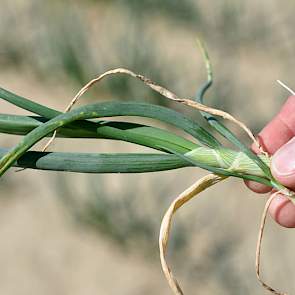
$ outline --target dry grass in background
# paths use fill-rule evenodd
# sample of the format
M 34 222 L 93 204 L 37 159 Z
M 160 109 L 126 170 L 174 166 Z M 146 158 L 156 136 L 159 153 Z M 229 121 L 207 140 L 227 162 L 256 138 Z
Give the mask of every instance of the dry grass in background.
M 273 116 L 288 94 L 275 84 L 277 77 L 292 85 L 294 58 L 293 48 L 294 4 L 275 1 L 243 1 L 223 0 L 211 4 L 206 1 L 160 1 L 33 1 L 3 1 L 0 16 L 0 86 L 62 110 L 82 84 L 107 69 L 119 66 L 129 67 L 148 76 L 183 96 L 192 96 L 205 78 L 205 70 L 196 45 L 196 33 L 201 34 L 208 44 L 215 72 L 215 83 L 208 102 L 233 114 L 257 131 Z M 29 171 L 17 173 L 10 171 L 1 181 L 0 268 L 0 294 L 6 294 L 150 294 L 170 294 L 158 261 L 157 238 L 161 217 L 171 199 L 203 174 L 199 169 L 190 169 L 140 175 L 90 175 Z M 187 294 L 264 294 L 256 280 L 254 270 L 255 243 L 264 199 L 255 196 L 237 180 L 232 180 L 206 192 L 178 214 L 176 227 L 172 234 L 171 248 L 173 255 L 170 260 Z M 270 222 L 267 226 L 263 255 L 263 273 L 268 282 L 291 293 L 295 290 L 294 279 L 295 271 L 292 260 L 293 230 L 285 230 Z M 167 103 L 146 89 L 138 82 L 123 77 L 106 81 L 83 99 L 104 100 L 110 99 L 140 100 Z M 120 151 L 143 150 L 127 144 L 115 144 L 111 141 L 69 142 L 58 140 L 52 148 L 60 150 Z M 9 146 L 18 141 L 17 137 L 1 136 L 1 146 Z M 16 109 L 1 101 L 1 111 L 8 112 Z M 144 202 L 146 210 L 138 213 L 137 207 Z M 196 234 L 192 237 L 187 235 L 187 228 Z M 162 202 L 161 208 L 155 205 L 160 198 Z M 135 243 L 141 244 L 140 250 L 134 248 Z M 106 207 L 110 213 L 105 215 Z

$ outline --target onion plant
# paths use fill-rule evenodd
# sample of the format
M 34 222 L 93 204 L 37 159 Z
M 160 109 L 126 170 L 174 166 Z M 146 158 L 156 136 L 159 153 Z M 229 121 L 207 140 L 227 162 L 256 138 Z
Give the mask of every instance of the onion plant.
M 295 199 L 292 193 L 273 178 L 270 169 L 270 156 L 264 152 L 249 129 L 242 123 L 229 114 L 222 111 L 205 106 L 203 100 L 206 90 L 212 85 L 212 71 L 208 56 L 204 46 L 200 43 L 207 69 L 208 79 L 200 88 L 195 97 L 189 98 L 180 98 L 166 88 L 160 86 L 141 75 L 136 74 L 129 70 L 123 69 L 111 70 L 92 80 L 79 91 L 64 112 L 59 111 L 40 104 L 1 88 L 0 93 L 0 98 L 34 114 L 32 116 L 5 114 L 0 114 L 0 132 L 22 136 L 20 142 L 10 149 L 0 148 L 0 177 L 11 167 L 17 167 L 44 170 L 65 171 L 91 173 L 137 173 L 161 171 L 189 167 L 198 167 L 212 172 L 195 183 L 176 198 L 167 211 L 163 219 L 160 232 L 159 242 L 162 267 L 170 286 L 175 294 L 183 294 L 168 265 L 165 257 L 168 243 L 172 217 L 176 210 L 193 197 L 207 188 L 231 176 L 254 181 L 270 186 L 285 194 L 295 203 Z M 109 75 L 126 74 L 142 81 L 146 85 L 161 94 L 166 98 L 183 104 L 198 110 L 213 128 L 237 148 L 231 149 L 223 145 L 210 133 L 203 128 L 194 120 L 170 108 L 147 103 L 110 101 L 91 104 L 72 109 L 77 100 L 93 85 Z M 68 138 L 86 138 L 106 139 L 124 141 L 151 148 L 156 152 L 150 153 L 81 153 L 47 152 L 48 145 L 41 151 L 34 151 L 30 150 L 41 138 L 53 136 Z M 150 118 L 170 125 L 190 135 L 192 139 L 188 139 L 175 132 L 152 126 L 125 121 L 107 120 L 103 118 L 120 117 L 133 116 L 139 118 Z M 246 132 L 262 152 L 258 156 L 231 131 L 222 123 L 218 116 L 236 123 Z M 257 258 L 257 274 L 259 279 L 259 265 L 260 243 Z M 277 294 L 281 294 L 267 285 L 261 280 L 262 285 Z M 263 227 L 260 232 L 262 237 Z

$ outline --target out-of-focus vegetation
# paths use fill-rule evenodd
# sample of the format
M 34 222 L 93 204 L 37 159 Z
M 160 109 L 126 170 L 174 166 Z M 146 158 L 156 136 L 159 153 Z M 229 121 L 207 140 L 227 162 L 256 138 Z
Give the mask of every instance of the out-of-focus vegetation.
M 295 83 L 292 79 L 295 61 L 293 32 L 295 3 L 275 0 L 251 1 L 156 0 L 70 1 L 2 0 L 0 14 L 0 85 L 37 100 L 50 100 L 50 104 L 63 108 L 83 84 L 95 76 L 110 68 L 125 67 L 147 76 L 185 97 L 193 96 L 206 77 L 201 55 L 196 45 L 196 37 L 201 36 L 207 43 L 214 68 L 215 83 L 208 97 L 208 103 L 231 112 L 257 132 L 275 113 L 288 94 L 274 82 L 279 77 L 291 86 Z M 48 284 L 58 294 L 81 294 L 82 287 L 90 284 L 90 294 L 170 294 L 158 265 L 157 236 L 161 217 L 172 198 L 200 176 L 198 170 L 188 169 L 148 175 L 79 175 L 25 171 L 11 174 L 4 180 L 0 207 L 4 221 L 0 231 L 7 242 L 0 247 L 0 260 L 7 271 L 0 280 L 0 293 L 23 294 L 42 293 Z M 252 193 L 246 191 L 239 182 L 231 182 L 209 192 L 179 214 L 172 238 L 171 249 L 173 263 L 187 294 L 251 294 L 260 292 L 252 266 L 259 215 L 264 200 L 246 197 Z M 291 246 L 294 239 L 290 231 L 282 232 L 272 225 L 266 244 L 264 265 L 267 278 L 279 287 L 285 286 L 292 291 L 295 271 L 290 258 L 292 254 Z M 84 96 L 89 101 L 116 99 L 146 101 L 168 104 L 164 99 L 145 88 L 140 82 L 124 77 L 107 79 Z M 132 151 L 132 146 L 110 142 L 57 141 L 54 148 L 58 150 Z M 8 146 L 19 139 L 10 137 L 1 139 L 1 144 Z M 68 214 L 76 223 L 68 228 L 63 214 Z M 54 276 L 56 263 L 60 267 L 58 279 Z M 171 106 L 196 115 L 190 111 L 172 103 Z M 15 259 L 14 252 L 19 253 L 20 265 Z M 77 288 L 72 287 L 72 276 L 77 284 Z M 21 180 L 26 185 L 24 190 L 20 188 Z M 136 282 L 128 280 L 129 276 L 136 277 Z M 21 285 L 23 276 L 29 283 Z M 16 246 L 22 243 L 26 245 L 23 249 Z M 11 272 L 16 279 L 8 279 Z M 282 274 L 281 269 L 288 270 L 287 274 Z M 61 203 L 63 209 L 55 208 Z M 56 198 L 63 201 L 56 204 Z M 75 269 L 79 275 L 73 276 Z
M 0 36 L 1 40 L 0 61 L 3 66 L 22 67 L 28 68 L 36 74 L 42 83 L 51 83 L 51 87 L 57 84 L 67 83 L 77 88 L 99 73 L 112 67 L 125 66 L 142 73 L 165 85 L 172 86 L 176 92 L 184 96 L 192 96 L 205 77 L 205 72 L 195 40 L 197 36 L 202 36 L 208 45 L 213 60 L 216 83 L 212 95 L 211 103 L 225 108 L 229 111 L 239 112 L 240 108 L 235 106 L 247 100 L 250 106 L 260 98 L 273 96 L 277 98 L 276 108 L 279 104 L 282 91 L 274 82 L 277 77 L 289 81 L 288 74 L 293 63 L 292 15 L 288 13 L 294 8 L 292 3 L 284 4 L 284 10 L 274 1 L 263 3 L 235 1 L 221 1 L 209 4 L 205 1 L 87 1 L 83 2 L 73 1 L 17 1 L 17 4 L 4 0 L 2 6 L 5 12 L 1 18 Z M 92 99 L 106 99 L 110 97 L 120 99 L 156 99 L 160 104 L 166 101 L 147 90 L 139 83 L 123 77 L 122 79 L 110 79 L 102 84 L 98 90 L 92 92 Z M 268 116 L 264 115 L 253 122 L 251 127 L 255 128 L 257 123 L 261 125 Z M 263 113 L 264 103 L 258 102 L 258 106 Z M 251 107 L 245 107 L 245 116 Z

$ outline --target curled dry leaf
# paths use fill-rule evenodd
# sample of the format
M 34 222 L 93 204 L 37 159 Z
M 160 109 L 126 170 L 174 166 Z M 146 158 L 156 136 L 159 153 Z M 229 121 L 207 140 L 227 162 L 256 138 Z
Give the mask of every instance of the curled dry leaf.
M 85 86 L 81 88 L 65 109 L 65 113 L 66 112 L 70 111 L 77 102 L 82 95 L 89 90 L 92 86 L 100 81 L 106 77 L 112 75 L 121 74 L 125 74 L 142 81 L 146 85 L 158 93 L 165 97 L 169 99 L 183 104 L 204 112 L 221 117 L 232 122 L 236 124 L 245 131 L 250 138 L 260 150 L 262 148 L 251 131 L 244 123 L 238 120 L 228 113 L 218 109 L 212 108 L 187 98 L 181 98 L 169 90 L 157 84 L 148 78 L 142 75 L 134 73 L 133 71 L 123 68 L 117 68 L 108 71 L 95 78 L 88 82 Z M 46 144 L 42 150 L 44 152 L 49 146 L 53 141 L 56 135 L 56 130 L 51 138 Z
M 221 117 L 234 123 L 244 130 L 249 137 L 262 153 L 268 156 L 267 152 L 264 151 L 249 128 L 242 122 L 238 120 L 230 114 L 221 110 L 209 107 L 203 104 L 187 98 L 181 98 L 169 90 L 159 85 L 142 75 L 137 74 L 130 70 L 122 68 L 118 68 L 107 71 L 90 81 L 82 88 L 79 91 L 67 106 L 64 112 L 70 111 L 82 95 L 89 90 L 92 86 L 108 76 L 120 74 L 124 74 L 140 80 L 147 86 L 168 99 L 175 101 L 204 112 Z M 183 292 L 167 263 L 166 256 L 171 227 L 172 219 L 176 211 L 183 205 L 201 192 L 210 187 L 227 178 L 228 177 L 215 174 L 209 174 L 199 180 L 177 197 L 171 204 L 164 216 L 161 225 L 159 238 L 160 258 L 163 271 L 174 294 L 181 295 L 184 293 Z M 273 195 L 266 204 L 262 217 L 256 252 L 256 273 L 259 281 L 265 289 L 277 295 L 285 295 L 287 294 L 278 292 L 263 281 L 260 276 L 260 261 L 261 245 L 268 208 L 275 195 Z M 56 135 L 56 129 L 51 137 L 42 150 L 44 153 L 53 141 Z M 286 190 L 285 194 L 290 198 L 290 191 Z
M 268 199 L 265 205 L 261 219 L 260 227 L 258 237 L 256 249 L 256 254 L 255 265 L 256 273 L 258 280 L 265 289 L 271 292 L 276 295 L 287 295 L 286 293 L 282 293 L 276 290 L 272 287 L 263 281 L 260 275 L 260 262 L 261 252 L 262 240 L 264 232 L 267 214 L 270 205 L 274 198 L 280 193 L 282 193 L 281 191 L 277 191 Z
M 170 286 L 174 293 L 175 294 L 180 295 L 184 294 L 179 284 L 173 274 L 166 260 L 166 256 L 171 227 L 172 219 L 177 210 L 194 197 L 206 189 L 227 178 L 226 176 L 222 176 L 214 174 L 209 174 L 195 182 L 195 183 L 178 196 L 171 204 L 165 214 L 162 220 L 159 237 L 160 258 L 163 271 Z

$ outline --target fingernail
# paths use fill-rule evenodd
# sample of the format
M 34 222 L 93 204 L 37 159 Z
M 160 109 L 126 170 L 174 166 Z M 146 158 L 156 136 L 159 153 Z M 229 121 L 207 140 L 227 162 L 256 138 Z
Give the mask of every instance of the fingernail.
M 290 140 L 287 144 L 284 145 L 277 151 L 276 152 L 272 158 L 272 169 L 278 177 L 279 176 L 287 176 L 294 175 L 295 173 L 295 136 L 294 138 Z

